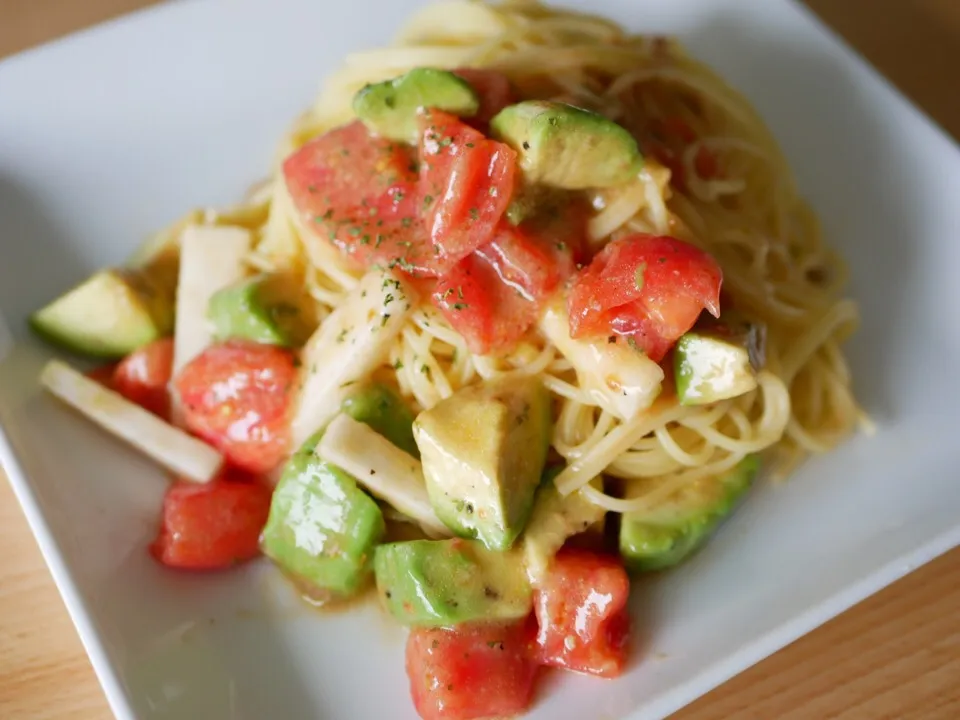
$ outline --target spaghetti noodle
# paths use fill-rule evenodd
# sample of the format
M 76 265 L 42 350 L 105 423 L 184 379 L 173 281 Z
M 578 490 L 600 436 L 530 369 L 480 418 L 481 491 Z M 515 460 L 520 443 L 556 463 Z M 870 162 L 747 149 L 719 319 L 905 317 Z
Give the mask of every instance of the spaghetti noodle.
M 693 481 L 726 472 L 749 454 L 766 450 L 775 455 L 777 474 L 787 474 L 808 454 L 828 451 L 858 425 L 869 427 L 854 398 L 840 343 L 857 326 L 857 306 L 840 295 L 846 275 L 842 261 L 824 244 L 815 216 L 798 194 L 789 167 L 769 131 L 744 98 L 668 39 L 630 35 L 611 21 L 520 0 L 496 5 L 460 0 L 427 7 L 401 32 L 395 46 L 347 56 L 344 67 L 328 80 L 315 105 L 297 120 L 279 148 L 282 158 L 314 136 L 352 119 L 351 100 L 357 89 L 419 66 L 494 68 L 506 74 L 525 98 L 561 100 L 599 112 L 632 131 L 648 158 L 635 184 L 593 193 L 588 238 L 595 246 L 630 232 L 673 235 L 709 251 L 723 269 L 725 294 L 749 319 L 767 327 L 766 363 L 755 390 L 734 399 L 697 407 L 682 406 L 670 392 L 632 419 L 621 421 L 581 386 L 569 362 L 534 328 L 517 347 L 499 356 L 473 356 L 462 338 L 430 304 L 421 306 L 400 334 L 380 375 L 392 378 L 403 394 L 420 408 L 428 408 L 470 382 L 513 374 L 537 374 L 555 397 L 558 411 L 551 445 L 568 463 L 555 482 L 563 495 L 582 488 L 590 500 L 613 512 L 641 512 Z M 279 173 L 250 202 L 270 204 L 268 218 L 256 227 L 258 242 L 250 263 L 258 268 L 297 267 L 323 315 L 330 313 L 358 281 L 358 274 L 334 248 L 302 231 Z M 622 500 L 586 484 L 601 472 L 636 487 Z

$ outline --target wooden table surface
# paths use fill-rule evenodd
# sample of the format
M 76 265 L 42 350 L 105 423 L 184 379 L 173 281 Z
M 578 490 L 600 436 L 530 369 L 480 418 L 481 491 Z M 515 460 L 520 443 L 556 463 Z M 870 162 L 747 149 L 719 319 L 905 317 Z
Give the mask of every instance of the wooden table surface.
M 960 552 L 959 548 L 928 565 L 725 684 L 675 716 L 676 720 L 881 720 L 960 720 Z M 0 720 L 108 720 L 111 713 L 21 512 L 7 484 L 0 479 Z M 960 138 L 960 0 L 806 0 L 811 7 L 952 134 Z M 147 4 L 157 0 L 0 0 L 0 57 Z

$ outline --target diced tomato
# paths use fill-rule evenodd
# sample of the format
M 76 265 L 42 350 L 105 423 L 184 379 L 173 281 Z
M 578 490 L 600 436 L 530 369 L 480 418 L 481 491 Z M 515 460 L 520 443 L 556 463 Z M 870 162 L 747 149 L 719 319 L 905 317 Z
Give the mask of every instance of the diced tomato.
M 503 282 L 495 269 L 486 259 L 475 253 L 469 256 L 438 281 L 433 296 L 433 301 L 456 331 L 462 335 L 471 351 L 477 354 L 486 354 L 509 346 L 521 338 L 537 320 L 537 304 L 518 289 Z
M 112 387 L 126 398 L 160 417 L 168 418 L 170 408 L 169 385 L 172 373 L 173 357 L 173 338 L 161 338 L 138 349 L 123 359 L 115 369 L 112 380 Z
M 575 273 L 577 263 L 581 261 L 586 243 L 586 226 L 587 212 L 574 201 L 563 207 L 525 221 L 518 226 L 502 220 L 493 240 L 476 252 L 495 268 L 499 276 L 508 284 L 519 289 L 530 298 L 540 300 L 552 293 L 557 286 Z
M 538 665 L 532 655 L 533 628 L 530 623 L 523 622 L 512 624 L 483 624 L 463 625 L 451 628 L 411 629 L 406 648 L 406 666 L 414 705 L 423 720 L 468 720 L 518 715 L 525 711 L 531 703 Z
M 257 483 L 218 479 L 204 485 L 181 481 L 171 485 L 164 498 L 162 521 L 158 536 L 151 547 L 151 552 L 158 561 L 170 567 L 197 570 L 225 569 L 259 555 L 259 536 L 266 522 L 271 502 L 271 490 Z
M 468 68 L 460 68 L 452 72 L 469 82 L 480 98 L 480 107 L 478 113 L 468 120 L 484 125 L 503 108 L 515 102 L 515 95 L 509 79 L 502 73 L 491 70 Z
M 433 255 L 425 245 L 422 231 L 418 227 L 417 168 L 418 164 L 413 147 L 372 135 L 359 120 L 313 139 L 285 160 L 283 170 L 286 185 L 303 225 L 325 241 L 330 241 L 365 268 L 375 263 L 399 267 L 411 273 L 430 276 L 436 274 L 428 267 Z
M 516 153 L 507 145 L 490 140 L 452 115 L 436 111 L 428 111 L 420 115 L 420 207 L 433 254 L 431 267 L 440 277 L 473 251 L 490 241 L 513 193 Z
M 234 340 L 211 346 L 187 364 L 174 381 L 183 407 L 185 424 L 188 429 L 221 451 L 228 462 L 235 467 L 257 474 L 269 471 L 283 459 L 288 449 L 289 435 L 288 408 L 296 374 L 292 352 L 278 347 L 250 342 Z
M 703 309 L 719 317 L 719 295 L 722 282 L 722 270 L 711 256 L 690 244 L 671 237 L 635 234 L 611 241 L 575 279 L 568 300 L 571 337 L 610 335 L 626 336 L 658 363 L 681 335 L 690 329 Z
M 690 144 L 696 141 L 697 137 L 696 133 L 685 120 L 678 116 L 674 115 L 666 118 L 662 123 L 661 129 L 663 134 L 670 138 L 678 141 L 683 144 Z
M 627 573 L 616 558 L 587 551 L 564 549 L 556 556 L 545 581 L 534 593 L 534 608 L 539 627 L 537 641 L 540 662 L 546 665 L 609 678 L 618 676 L 625 665 L 630 623 L 626 608 L 630 585 Z
M 112 363 L 111 364 L 103 365 L 86 372 L 86 376 L 91 379 L 109 389 L 113 389 L 113 376 L 118 364 Z
M 712 179 L 720 175 L 719 164 L 716 154 L 702 145 L 698 150 L 694 158 L 694 167 L 698 176 L 705 180 Z

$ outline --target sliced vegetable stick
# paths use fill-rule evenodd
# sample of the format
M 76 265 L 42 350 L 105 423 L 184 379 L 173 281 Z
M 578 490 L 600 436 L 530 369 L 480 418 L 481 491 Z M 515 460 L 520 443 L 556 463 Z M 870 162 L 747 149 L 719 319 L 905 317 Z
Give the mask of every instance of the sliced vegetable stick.
M 207 483 L 216 476 L 223 462 L 221 455 L 205 443 L 170 425 L 151 413 L 61 362 L 55 360 L 48 362 L 40 376 L 40 382 L 53 395 L 82 413 L 110 433 L 125 441 L 180 477 L 200 483 Z
M 302 373 L 299 403 L 292 424 L 292 446 L 298 447 L 339 412 L 340 404 L 353 382 L 363 379 L 387 358 L 390 347 L 418 302 L 416 292 L 407 279 L 390 271 L 372 271 L 362 278 L 343 303 L 328 316 L 307 342 L 302 354 Z
M 320 456 L 351 474 L 374 495 L 384 500 L 400 511 L 417 521 L 430 536 L 451 536 L 451 532 L 436 516 L 428 498 L 421 463 L 366 425 L 340 413 L 327 427 L 317 451 Z
M 567 311 L 561 304 L 555 303 L 545 309 L 540 322 L 540 330 L 557 348 L 576 370 L 581 386 L 598 405 L 622 420 L 629 421 L 651 405 L 659 395 L 664 377 L 663 369 L 651 359 L 635 351 L 623 342 L 611 344 L 604 338 L 597 340 L 588 338 L 574 339 L 570 337 Z
M 236 227 L 202 226 L 191 225 L 184 230 L 181 239 L 180 273 L 178 282 L 173 373 L 175 377 L 179 370 L 209 345 L 212 339 L 211 328 L 207 318 L 207 309 L 210 298 L 215 292 L 243 278 L 246 273 L 244 261 L 251 247 L 251 235 L 249 231 Z

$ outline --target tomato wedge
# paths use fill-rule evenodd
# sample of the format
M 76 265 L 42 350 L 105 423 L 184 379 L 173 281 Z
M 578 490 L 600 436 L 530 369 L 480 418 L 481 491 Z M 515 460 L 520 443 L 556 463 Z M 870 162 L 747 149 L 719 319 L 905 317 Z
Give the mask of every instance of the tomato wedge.
M 681 335 L 691 328 L 703 309 L 719 317 L 719 298 L 722 281 L 722 270 L 711 256 L 690 244 L 671 237 L 635 234 L 611 241 L 575 279 L 568 300 L 571 336 L 575 338 L 608 335 L 624 336 L 658 363 Z
M 467 720 L 518 715 L 526 710 L 531 703 L 538 666 L 532 655 L 533 628 L 530 623 L 522 622 L 515 624 L 487 624 L 463 625 L 451 628 L 411 629 L 406 648 L 406 665 L 413 701 L 420 717 L 426 720 Z
M 113 372 L 111 386 L 126 398 L 160 417 L 168 418 L 170 407 L 169 384 L 172 375 L 173 357 L 173 338 L 160 338 L 136 350 L 121 361 Z
M 564 549 L 555 558 L 545 582 L 534 592 L 534 607 L 539 626 L 537 641 L 540 662 L 546 665 L 607 678 L 619 676 L 625 664 L 630 622 L 626 609 L 630 586 L 627 574 L 617 558 L 583 550 Z
M 495 267 L 485 258 L 476 253 L 469 256 L 438 281 L 432 299 L 451 325 L 464 339 L 471 352 L 483 355 L 508 347 L 520 339 L 537 320 L 538 310 L 536 302 L 515 287 L 503 282 Z
M 493 70 L 469 68 L 460 68 L 452 71 L 457 75 L 469 83 L 480 97 L 480 106 L 476 115 L 468 119 L 471 123 L 480 125 L 482 130 L 492 117 L 505 107 L 515 102 L 515 95 L 510 80 L 502 73 Z
M 419 195 L 424 227 L 433 252 L 430 268 L 442 277 L 470 253 L 490 241 L 513 193 L 516 154 L 509 146 L 488 139 L 453 115 L 437 111 L 428 111 L 420 115 L 420 174 Z
M 271 491 L 264 486 L 253 482 L 240 482 L 221 478 L 204 485 L 181 481 L 171 485 L 164 498 L 161 528 L 150 550 L 158 561 L 167 566 L 184 569 L 205 570 L 225 569 L 259 555 L 259 536 L 266 522 L 271 502 Z
M 117 365 L 115 362 L 107 365 L 102 365 L 86 372 L 85 375 L 101 385 L 110 389 L 114 389 L 113 383 Z
M 413 274 L 431 276 L 437 274 L 431 270 L 432 254 L 423 240 L 423 233 L 418 227 L 417 171 L 418 163 L 414 149 L 404 144 L 372 135 L 362 122 L 356 121 L 313 139 L 286 159 L 283 165 L 283 174 L 287 188 L 304 227 L 322 240 L 331 242 L 364 268 L 376 263 L 397 267 Z
M 492 241 L 476 252 L 494 267 L 502 280 L 534 300 L 541 300 L 551 294 L 560 284 L 575 274 L 577 263 L 581 261 L 586 243 L 586 209 L 574 201 L 562 207 L 552 207 L 542 214 L 515 226 L 504 220 L 500 224 Z
M 181 370 L 174 383 L 183 407 L 185 425 L 189 430 L 221 451 L 230 465 L 257 474 L 268 472 L 283 459 L 288 449 L 289 439 L 288 407 L 296 376 L 292 352 L 278 347 L 245 341 L 232 340 L 209 347 Z

